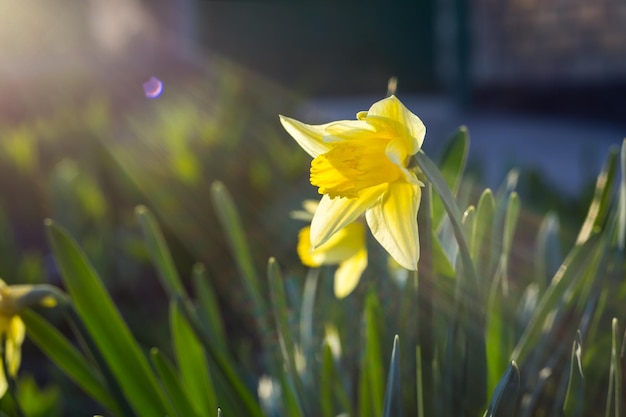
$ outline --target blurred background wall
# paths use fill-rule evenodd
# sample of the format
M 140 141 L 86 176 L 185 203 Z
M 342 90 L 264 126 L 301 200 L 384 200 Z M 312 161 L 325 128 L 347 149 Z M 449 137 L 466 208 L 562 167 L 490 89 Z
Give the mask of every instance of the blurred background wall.
M 350 94 L 377 91 L 385 85 L 391 74 L 406 80 L 405 88 L 413 90 L 433 89 L 436 85 L 434 39 L 434 0 L 377 2 L 373 1 L 265 1 L 204 1 L 190 0 L 194 14 L 194 34 L 198 42 L 293 89 L 310 94 Z
M 378 92 L 390 76 L 398 76 L 404 92 L 446 91 L 454 94 L 459 100 L 486 99 L 507 95 L 506 102 L 522 101 L 530 93 L 572 90 L 583 92 L 597 102 L 603 94 L 608 104 L 615 104 L 615 96 L 623 92 L 626 81 L 626 4 L 618 0 L 586 1 L 493 0 L 337 1 L 237 0 L 94 0 L 88 1 L 60 0 L 52 4 L 30 0 L 10 1 L 0 4 L 0 34 L 2 86 L 26 77 L 41 77 L 80 69 L 111 76 L 110 71 L 152 69 L 216 53 L 290 89 L 307 95 L 356 94 Z

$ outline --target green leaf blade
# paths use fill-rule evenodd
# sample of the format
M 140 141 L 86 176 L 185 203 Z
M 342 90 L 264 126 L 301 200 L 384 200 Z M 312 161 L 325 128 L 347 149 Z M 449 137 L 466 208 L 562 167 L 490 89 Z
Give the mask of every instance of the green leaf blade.
M 114 413 L 120 415 L 120 410 L 114 399 L 110 394 L 102 378 L 83 356 L 57 329 L 32 310 L 25 310 L 20 315 L 26 326 L 29 338 L 60 368 L 78 385 L 96 400 Z
M 77 312 L 97 345 L 128 400 L 137 413 L 145 417 L 162 417 L 168 413 L 157 382 L 148 362 L 93 268 L 76 243 L 64 229 L 49 220 L 46 223 L 46 231 L 67 289 L 74 303 Z
M 181 296 L 186 293 L 174 264 L 173 258 L 167 246 L 163 235 L 153 214 L 144 206 L 138 206 L 135 211 L 137 219 L 141 227 L 146 245 L 163 285 L 169 294 Z
M 176 360 L 181 377 L 181 381 L 197 414 L 205 415 L 217 409 L 217 400 L 214 387 L 208 369 L 208 365 L 202 345 L 181 311 L 182 307 L 179 302 L 173 301 L 170 305 L 170 325 Z
M 178 417 L 198 417 L 202 414 L 198 414 L 191 405 L 191 401 L 188 397 L 188 391 L 184 389 L 173 365 L 158 349 L 153 348 L 150 353 L 151 360 L 163 384 L 165 390 L 176 412 Z
M 385 393 L 383 413 L 383 417 L 402 416 L 402 393 L 399 344 L 399 337 L 396 335 L 394 339 L 387 380 L 387 385 Z
M 515 415 L 516 403 L 520 388 L 520 375 L 518 367 L 514 360 L 509 365 L 492 394 L 492 398 L 486 413 L 485 412 L 485 417 L 507 417 Z

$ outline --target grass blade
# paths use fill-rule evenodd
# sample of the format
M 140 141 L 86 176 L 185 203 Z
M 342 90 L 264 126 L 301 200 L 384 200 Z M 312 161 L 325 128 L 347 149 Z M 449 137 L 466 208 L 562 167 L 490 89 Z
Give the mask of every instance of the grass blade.
M 202 324 L 211 340 L 213 345 L 224 354 L 228 352 L 227 339 L 215 292 L 208 282 L 208 277 L 206 274 L 206 270 L 202 264 L 194 265 L 192 276 L 195 292 L 198 299 L 196 311 L 201 317 L 200 323 Z
M 486 280 L 490 276 L 489 271 L 489 262 L 491 258 L 491 254 L 493 233 L 493 221 L 495 214 L 495 202 L 493 194 L 490 189 L 486 189 L 482 194 L 477 205 L 475 214 L 470 246 L 472 258 L 476 267 L 479 276 Z M 480 284 L 489 286 L 489 282 L 483 282 Z
M 152 213 L 144 206 L 138 206 L 135 210 L 136 216 L 142 230 L 147 248 L 153 262 L 161 279 L 162 284 L 169 294 L 180 296 L 184 295 L 185 291 L 177 271 L 172 257 L 159 226 Z
M 361 372 L 359 380 L 359 415 L 363 417 L 378 417 L 383 410 L 383 399 L 384 389 L 382 384 L 383 378 L 383 371 L 380 341 L 381 340 L 382 326 L 379 320 L 381 316 L 380 311 L 380 306 L 375 294 L 371 292 L 366 298 L 365 313 L 365 319 L 364 350 L 361 361 Z
M 518 367 L 514 360 L 509 365 L 492 394 L 492 398 L 486 413 L 485 412 L 485 417 L 507 417 L 515 415 L 515 410 L 520 387 L 520 375 Z
M 151 361 L 158 374 L 166 392 L 176 412 L 178 417 L 197 417 L 205 414 L 197 414 L 191 404 L 190 400 L 187 395 L 189 391 L 184 389 L 173 365 L 157 348 L 153 348 L 150 352 Z
M 333 417 L 338 414 L 334 408 L 334 385 L 336 382 L 336 378 L 331 348 L 327 343 L 324 343 L 322 353 L 322 366 L 321 366 L 319 390 L 320 396 L 320 415 L 323 417 Z
M 618 248 L 623 252 L 626 245 L 626 139 L 624 139 L 621 149 L 620 156 L 621 179 L 619 193 L 619 203 L 618 207 L 619 211 L 618 232 Z
M 569 379 L 563 409 L 563 413 L 564 417 L 579 417 L 583 415 L 584 397 L 584 375 L 582 367 L 582 338 L 581 333 L 579 330 L 573 343 L 571 358 Z
M 203 348 L 198 338 L 182 313 L 180 303 L 173 301 L 170 305 L 170 325 L 176 361 L 180 372 L 182 383 L 197 414 L 200 415 L 206 415 L 217 408 L 217 401 L 214 387 L 208 370 L 208 366 Z
M 97 401 L 117 415 L 121 415 L 119 408 L 114 399 L 110 394 L 102 377 L 87 361 L 83 355 L 52 325 L 32 310 L 24 310 L 20 315 L 26 326 L 29 338 L 71 379 Z
M 558 269 L 559 266 L 562 262 L 562 258 L 559 240 L 559 219 L 555 213 L 548 213 L 544 218 L 540 226 L 536 241 L 535 260 L 534 258 L 536 282 L 540 291 L 543 292 L 551 279 Z
M 622 368 L 620 354 L 618 327 L 619 329 L 617 317 L 612 319 L 612 337 L 611 352 L 610 375 L 610 381 L 607 401 L 606 416 L 610 416 L 611 408 L 611 402 L 613 402 L 613 417 L 621 417 L 621 408 L 623 399 L 622 384 Z
M 93 268 L 76 243 L 65 230 L 51 221 L 46 220 L 46 231 L 65 284 L 78 313 L 124 392 L 129 402 L 137 413 L 145 417 L 162 417 L 168 413 L 157 382 L 148 362 Z
M 223 228 L 230 244 L 232 253 L 235 258 L 239 271 L 243 279 L 248 293 L 255 307 L 254 315 L 259 322 L 261 332 L 268 331 L 268 326 L 265 314 L 267 310 L 262 294 L 259 278 L 255 269 L 242 225 L 234 203 L 225 186 L 221 182 L 217 181 L 212 184 L 211 191 L 212 200 Z
M 390 363 L 387 380 L 387 384 L 384 401 L 383 417 L 402 416 L 402 390 L 400 374 L 401 373 L 400 366 L 399 337 L 396 335 L 394 339 Z
M 465 167 L 469 148 L 469 134 L 466 126 L 461 126 L 449 141 L 447 146 L 443 153 L 439 166 L 443 177 L 448 186 L 451 190 L 453 195 L 455 195 L 460 185 Z M 434 226 L 438 229 L 445 214 L 444 204 L 436 194 L 433 198 L 432 216 Z
M 422 152 L 418 152 L 415 156 L 419 167 L 440 197 L 451 222 L 453 229 L 459 248 L 459 253 L 464 273 L 472 283 L 472 285 L 478 285 L 478 280 L 475 268 L 471 258 L 467 240 L 463 225 L 462 216 L 450 189 L 438 168 L 429 157 Z
M 589 207 L 587 215 L 576 241 L 576 244 L 579 245 L 586 241 L 592 234 L 596 228 L 601 227 L 606 218 L 613 195 L 613 186 L 615 181 L 617 160 L 617 152 L 612 148 L 603 168 L 597 178 L 593 199 Z
M 588 264 L 594 255 L 599 239 L 599 235 L 593 235 L 581 245 L 574 247 L 555 275 L 550 285 L 542 296 L 536 309 L 529 323 L 521 337 L 511 356 L 515 361 L 523 361 L 535 344 L 547 316 L 556 306 L 562 298 L 565 292 L 572 285 L 581 277 Z
M 302 386 L 302 383 L 297 371 L 295 359 L 296 356 L 294 339 L 289 324 L 287 301 L 283 286 L 283 279 L 278 264 L 274 258 L 270 258 L 267 272 L 269 280 L 271 303 L 277 327 L 277 332 L 283 359 L 285 363 L 288 378 L 295 388 L 299 405 L 301 409 L 309 409 L 304 405 L 305 397 L 305 393 Z

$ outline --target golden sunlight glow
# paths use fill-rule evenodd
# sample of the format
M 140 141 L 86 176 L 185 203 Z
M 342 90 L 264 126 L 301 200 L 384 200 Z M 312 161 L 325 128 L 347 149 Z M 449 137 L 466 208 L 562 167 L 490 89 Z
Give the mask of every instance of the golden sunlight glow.
M 93 35 L 98 44 L 104 49 L 109 52 L 118 53 L 124 52 L 129 44 L 138 36 L 147 37 L 155 36 L 155 24 L 152 18 L 143 8 L 139 0 L 91 0 L 90 5 L 89 17 L 90 19 L 90 28 Z

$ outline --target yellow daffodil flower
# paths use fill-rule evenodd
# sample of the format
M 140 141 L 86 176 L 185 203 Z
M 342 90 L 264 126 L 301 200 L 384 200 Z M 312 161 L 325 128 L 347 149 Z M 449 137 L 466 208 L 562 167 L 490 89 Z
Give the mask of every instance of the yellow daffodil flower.
M 314 250 L 319 248 L 340 230 L 353 222 L 363 214 L 372 233 L 377 240 L 398 263 L 409 270 L 416 270 L 419 257 L 419 239 L 416 219 L 421 197 L 421 183 L 414 172 L 408 169 L 409 158 L 421 149 L 426 129 L 421 120 L 407 109 L 394 95 L 373 104 L 368 111 L 358 112 L 356 120 L 337 121 L 321 125 L 309 125 L 280 115 L 282 125 L 304 150 L 314 158 L 311 164 L 310 181 L 323 196 L 312 220 L 310 232 L 310 242 Z
M 367 255 L 365 229 L 361 222 L 353 222 L 339 230 L 325 242 L 316 248 L 312 248 L 310 235 L 311 227 L 307 226 L 299 231 L 297 251 L 303 265 L 311 267 L 319 267 L 323 265 L 339 265 L 334 275 L 334 293 L 337 298 L 343 298 L 350 294 L 358 283 L 363 272 L 367 266 Z M 317 207 L 317 202 L 308 200 L 303 204 L 306 211 L 293 212 L 292 217 L 305 220 L 311 219 Z
M 4 351 L 3 356 L 6 363 L 6 368 L 10 376 L 16 377 L 21 361 L 21 348 L 25 335 L 25 325 L 18 315 L 21 310 L 35 304 L 40 304 L 50 307 L 56 305 L 59 291 L 47 285 L 18 285 L 8 286 L 4 281 L 0 279 L 0 339 L 4 340 Z M 8 387 L 6 376 L 4 370 L 5 366 L 0 363 L 0 398 L 4 395 Z

